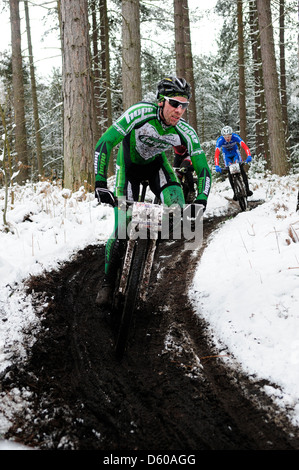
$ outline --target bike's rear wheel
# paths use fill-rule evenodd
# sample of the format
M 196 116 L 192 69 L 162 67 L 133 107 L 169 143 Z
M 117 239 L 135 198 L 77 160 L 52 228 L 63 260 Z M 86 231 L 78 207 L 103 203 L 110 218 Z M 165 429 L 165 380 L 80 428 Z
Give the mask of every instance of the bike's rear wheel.
M 143 274 L 147 250 L 148 240 L 146 239 L 137 239 L 135 242 L 133 257 L 131 264 L 131 269 L 129 275 L 124 299 L 124 303 L 115 347 L 117 358 L 122 358 L 126 348 L 132 322 L 132 320 L 138 304 L 139 290 L 140 284 Z

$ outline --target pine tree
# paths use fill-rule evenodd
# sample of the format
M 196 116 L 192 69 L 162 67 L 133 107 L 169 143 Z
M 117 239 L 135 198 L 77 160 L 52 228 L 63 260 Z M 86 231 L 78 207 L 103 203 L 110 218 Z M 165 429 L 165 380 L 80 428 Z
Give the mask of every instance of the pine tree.
M 268 121 L 269 139 L 271 170 L 275 173 L 281 176 L 286 175 L 288 166 L 287 163 L 287 153 L 281 103 L 279 93 L 278 77 L 276 65 L 272 22 L 270 0 L 257 0 L 257 6 L 261 46 L 261 51 L 263 70 L 265 95 Z
M 93 162 L 90 156 L 96 142 L 95 131 L 95 118 L 94 95 L 91 64 L 91 57 L 89 39 L 88 9 L 86 0 L 61 0 L 61 18 L 63 35 L 62 39 L 63 49 L 63 90 L 64 112 L 64 187 L 76 190 L 83 185 L 90 189 L 93 185 L 94 175 Z
M 15 127 L 15 147 L 17 155 L 18 175 L 16 179 L 20 184 L 25 183 L 29 176 L 28 158 L 27 137 L 25 121 L 25 109 L 24 86 L 23 67 L 22 63 L 21 42 L 20 17 L 19 10 L 19 0 L 10 0 L 10 7 L 11 29 L 12 55 L 12 68 L 14 111 Z
M 142 95 L 141 78 L 141 49 L 140 26 L 140 19 L 139 0 L 122 0 L 122 74 L 123 96 L 123 106 L 124 110 L 141 100 Z

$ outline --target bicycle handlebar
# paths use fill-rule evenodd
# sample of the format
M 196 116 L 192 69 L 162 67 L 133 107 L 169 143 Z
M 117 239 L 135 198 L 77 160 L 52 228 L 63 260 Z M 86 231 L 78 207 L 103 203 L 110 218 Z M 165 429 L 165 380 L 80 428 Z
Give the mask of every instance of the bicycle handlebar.
M 201 210 L 203 215 L 205 210 L 204 206 L 199 204 L 190 203 L 185 205 L 185 206 L 180 208 L 181 216 L 182 218 L 186 213 L 188 217 L 189 216 L 189 212 L 190 210 L 191 218 L 197 219 L 198 216 L 201 215 Z M 120 201 L 126 208 L 127 209 L 135 203 L 138 202 L 145 204 L 156 206 L 159 205 L 151 202 L 139 201 L 135 201 L 124 199 Z M 111 204 L 112 207 L 117 207 L 120 199 L 115 196 L 114 197 L 114 203 L 113 205 Z M 171 212 L 171 207 L 165 206 L 163 206 L 166 212 L 168 208 Z M 194 209 L 193 211 L 192 207 L 193 205 Z
M 229 166 L 233 164 L 238 163 L 240 166 L 249 165 L 249 162 L 243 161 L 241 162 L 234 162 L 229 164 L 228 166 L 224 167 L 219 167 L 221 168 L 221 172 L 224 173 L 228 173 L 229 171 Z

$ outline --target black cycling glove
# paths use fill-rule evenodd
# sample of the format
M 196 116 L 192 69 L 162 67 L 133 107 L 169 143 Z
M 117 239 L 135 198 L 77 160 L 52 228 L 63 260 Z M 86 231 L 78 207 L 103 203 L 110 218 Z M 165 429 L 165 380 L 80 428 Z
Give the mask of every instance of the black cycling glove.
M 96 181 L 95 186 L 95 197 L 98 199 L 99 203 L 104 203 L 109 204 L 114 207 L 115 205 L 115 198 L 113 194 L 107 187 L 107 183 L 105 182 L 100 181 Z

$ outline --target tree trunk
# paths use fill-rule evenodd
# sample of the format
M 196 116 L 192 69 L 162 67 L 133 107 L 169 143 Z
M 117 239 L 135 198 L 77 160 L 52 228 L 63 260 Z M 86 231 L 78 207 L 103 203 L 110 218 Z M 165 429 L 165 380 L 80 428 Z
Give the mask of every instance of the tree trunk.
M 265 94 L 268 121 L 269 141 L 271 165 L 272 172 L 280 176 L 287 175 L 287 154 L 284 129 L 280 99 L 279 95 L 278 76 L 276 66 L 274 45 L 273 32 L 271 13 L 270 0 L 257 0 L 257 6 L 261 44 L 261 50 L 263 70 Z
M 13 82 L 14 119 L 15 121 L 15 144 L 18 162 L 17 163 L 19 172 L 16 179 L 19 184 L 25 183 L 29 176 L 27 139 L 25 121 L 25 110 L 24 87 L 22 62 L 21 47 L 20 17 L 19 14 L 19 0 L 10 0 L 11 39 L 12 45 L 12 60 Z
M 33 58 L 33 53 L 31 37 L 30 21 L 29 14 L 28 1 L 24 0 L 26 22 L 27 38 L 29 55 L 30 71 L 31 85 L 32 99 L 35 131 L 36 147 L 37 168 L 39 177 L 43 176 L 44 174 L 43 162 L 41 137 L 40 130 L 40 126 L 38 106 L 37 92 L 35 76 L 35 70 Z
M 239 106 L 240 128 L 240 135 L 243 140 L 247 143 L 247 130 L 246 107 L 246 91 L 245 74 L 244 51 L 243 23 L 243 0 L 237 0 L 237 9 L 238 31 L 238 60 L 239 82 Z M 241 152 L 245 158 L 245 151 L 242 148 Z
M 255 91 L 254 95 L 255 99 L 255 135 L 256 155 L 266 160 L 266 167 L 268 164 L 269 154 L 268 135 L 266 121 L 265 96 L 264 93 L 263 78 L 262 63 L 260 49 L 260 39 L 259 35 L 257 11 L 256 4 L 256 0 L 252 0 L 249 5 L 250 9 L 250 24 L 252 48 L 252 52 L 254 68 L 254 75 Z
M 92 27 L 92 31 L 91 38 L 93 49 L 93 56 L 92 58 L 93 62 L 94 84 L 95 111 L 96 113 L 96 131 L 97 135 L 102 134 L 103 130 L 103 111 L 104 107 L 101 102 L 101 84 L 100 67 L 100 63 L 98 45 L 98 39 L 99 35 L 98 32 L 97 9 L 97 0 L 91 0 L 91 9 Z
M 176 64 L 176 72 L 178 77 L 185 77 L 185 40 L 183 22 L 183 2 L 180 0 L 174 0 L 174 18 L 175 40 Z
M 191 41 L 190 26 L 189 15 L 188 0 L 174 0 L 174 12 L 175 34 L 176 67 L 177 76 L 185 78 L 190 84 L 192 89 L 192 94 L 188 110 L 186 114 L 186 118 L 197 133 L 197 115 L 196 108 L 195 85 L 193 69 L 193 61 Z
M 186 80 L 190 83 L 192 90 L 192 95 L 190 99 L 190 104 L 188 110 L 188 120 L 192 127 L 197 131 L 197 118 L 196 105 L 195 88 L 195 84 L 193 70 L 193 61 L 191 41 L 190 25 L 189 16 L 188 0 L 182 0 L 183 8 L 184 31 L 185 53 L 185 76 Z
M 102 79 L 102 85 L 105 92 L 106 105 L 105 106 L 105 122 L 104 126 L 105 130 L 111 126 L 112 122 L 112 106 L 111 99 L 110 66 L 109 41 L 109 25 L 107 13 L 107 0 L 100 0 L 100 28 L 101 50 L 101 57 Z
M 299 71 L 299 25 L 297 25 L 298 32 L 297 35 L 297 59 L 298 57 L 297 63 L 298 69 Z M 298 17 L 298 24 L 299 22 L 299 0 L 298 1 L 297 9 Z
M 100 28 L 101 50 L 101 58 L 102 80 L 102 87 L 104 91 L 105 100 L 104 111 L 104 122 L 103 126 L 104 130 L 108 129 L 112 124 L 112 102 L 111 93 L 110 70 L 110 64 L 109 41 L 109 26 L 107 10 L 107 0 L 100 0 Z M 108 173 L 108 177 L 113 175 L 115 173 L 114 168 L 114 164 L 113 151 L 111 157 L 109 161 Z
M 63 83 L 64 118 L 64 187 L 75 190 L 84 185 L 89 190 L 93 187 L 94 177 L 93 159 L 91 157 L 96 142 L 95 127 L 95 115 L 93 83 L 91 69 L 91 59 L 89 39 L 88 8 L 88 0 L 61 0 L 61 16 L 63 36 L 62 40 L 63 48 L 63 65 L 62 69 Z
M 4 110 L 0 102 L 0 111 L 3 130 L 4 134 L 2 138 L 4 141 L 4 147 L 2 151 L 3 153 L 2 157 L 4 177 L 5 181 L 5 202 L 3 212 L 3 217 L 4 223 L 6 226 L 6 214 L 8 199 L 8 190 L 9 182 L 11 182 L 12 170 L 11 154 L 10 147 L 10 139 L 8 134 L 5 114 Z M 14 191 L 11 187 L 11 204 L 14 205 Z M 5 158 L 7 152 L 7 163 Z
M 122 0 L 122 38 L 123 42 L 122 55 L 122 74 L 123 96 L 123 108 L 124 110 L 141 100 L 142 95 L 141 78 L 141 49 L 140 28 L 139 5 L 139 0 Z
M 285 137 L 287 144 L 286 143 L 287 153 L 288 158 L 290 155 L 288 143 L 289 134 L 288 129 L 288 114 L 287 105 L 286 76 L 285 53 L 285 26 L 284 22 L 285 16 L 285 0 L 280 0 L 280 16 L 279 14 L 280 22 L 280 27 L 279 31 L 280 41 L 279 47 L 280 53 L 280 88 L 282 111 L 283 120 L 285 131 Z

